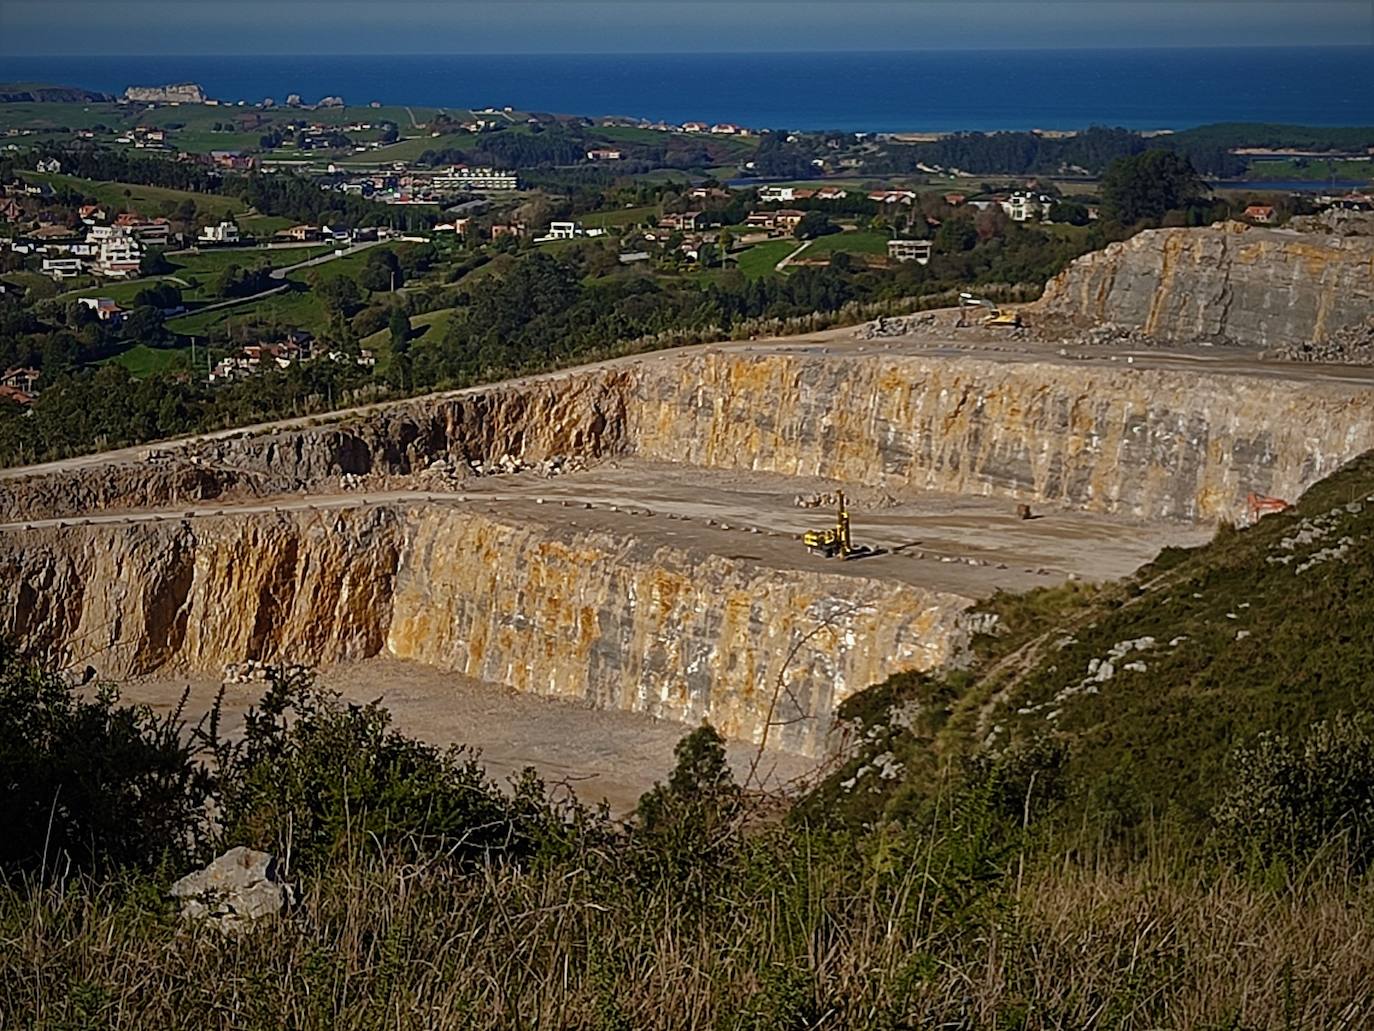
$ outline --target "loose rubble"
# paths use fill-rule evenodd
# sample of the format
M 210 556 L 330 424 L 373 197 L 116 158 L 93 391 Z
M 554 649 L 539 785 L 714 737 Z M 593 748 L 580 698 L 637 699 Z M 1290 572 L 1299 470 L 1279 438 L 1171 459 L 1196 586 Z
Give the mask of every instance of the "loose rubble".
M 1270 360 L 1358 365 L 1374 364 L 1374 316 L 1370 316 L 1362 325 L 1341 328 L 1324 340 L 1287 344 L 1264 351 L 1260 357 Z
M 298 664 L 277 665 L 254 659 L 247 659 L 242 662 L 226 664 L 222 676 L 222 684 L 240 684 L 265 682 L 275 679 L 300 675 L 309 672 L 309 666 Z

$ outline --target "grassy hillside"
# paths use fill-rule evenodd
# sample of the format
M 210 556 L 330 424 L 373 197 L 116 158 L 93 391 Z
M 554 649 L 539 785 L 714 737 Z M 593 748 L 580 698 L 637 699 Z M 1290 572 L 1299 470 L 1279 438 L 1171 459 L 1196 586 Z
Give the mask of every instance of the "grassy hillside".
M 1168 549 L 1129 580 L 1096 588 L 1073 584 L 1020 596 L 998 596 L 985 608 L 1001 622 L 1002 633 L 979 640 L 974 670 L 937 678 L 901 676 L 846 701 L 844 713 L 875 733 L 873 742 L 832 780 L 825 795 L 833 801 L 850 798 L 857 814 L 898 811 L 918 801 L 942 763 L 977 753 L 1006 753 L 1051 743 L 1063 749 L 1072 812 L 1127 828 L 1166 815 L 1201 828 L 1229 775 L 1232 752 L 1268 731 L 1300 736 L 1316 721 L 1374 706 L 1374 501 L 1374 456 L 1366 455 L 1308 491 L 1296 506 L 1246 529 L 1223 528 L 1211 543 L 1193 550 Z M 910 776 L 883 781 L 863 774 L 849 790 L 840 786 L 884 751 L 892 751 Z M 917 709 L 920 715 L 911 727 L 894 726 L 893 714 Z

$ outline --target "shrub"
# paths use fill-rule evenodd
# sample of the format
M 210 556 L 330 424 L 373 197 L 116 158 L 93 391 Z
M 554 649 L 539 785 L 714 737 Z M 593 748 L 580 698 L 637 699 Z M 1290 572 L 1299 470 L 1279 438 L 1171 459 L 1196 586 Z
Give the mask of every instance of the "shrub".
M 209 782 L 186 739 L 180 706 L 162 719 L 145 706 L 122 706 L 113 685 L 96 685 L 90 697 L 81 697 L 60 677 L 0 647 L 0 828 L 0 871 L 30 873 L 61 864 L 81 870 L 114 867 L 152 868 L 163 860 L 184 861 L 197 851 L 205 830 L 203 815 Z
M 1232 784 L 1212 811 L 1220 841 L 1239 857 L 1262 867 L 1301 859 L 1343 837 L 1352 863 L 1363 870 L 1374 856 L 1374 721 L 1366 714 L 1316 723 L 1301 743 L 1277 733 L 1263 733 L 1252 747 L 1238 749 L 1234 755 Z
M 542 783 L 528 770 L 517 782 L 510 798 L 486 777 L 476 755 L 463 748 L 436 749 L 390 729 L 390 715 L 379 703 L 341 705 L 336 696 L 315 687 L 309 673 L 292 673 L 274 678 L 258 706 L 247 714 L 243 739 L 229 742 L 218 734 L 218 705 L 204 736 L 217 767 L 216 788 L 224 846 L 244 844 L 289 856 L 293 867 L 315 869 L 361 845 L 410 859 L 464 862 L 491 857 L 524 858 L 562 833 L 567 815 L 548 804 Z

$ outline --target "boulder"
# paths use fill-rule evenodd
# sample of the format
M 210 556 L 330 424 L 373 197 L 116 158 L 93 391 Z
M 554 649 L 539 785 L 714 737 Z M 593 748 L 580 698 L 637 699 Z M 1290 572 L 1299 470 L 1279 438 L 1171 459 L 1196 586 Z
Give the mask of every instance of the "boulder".
M 172 884 L 170 894 L 182 901 L 182 915 L 191 919 L 210 919 L 226 930 L 238 929 L 264 917 L 280 915 L 296 900 L 294 888 L 280 879 L 276 858 L 268 853 L 240 846 L 229 850 L 202 869 L 189 874 Z

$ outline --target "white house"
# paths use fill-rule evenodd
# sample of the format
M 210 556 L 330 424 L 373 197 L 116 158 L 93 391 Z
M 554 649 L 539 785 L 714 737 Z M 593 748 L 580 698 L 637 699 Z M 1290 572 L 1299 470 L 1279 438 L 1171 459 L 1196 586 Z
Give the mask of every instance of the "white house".
M 927 265 L 930 259 L 932 250 L 931 240 L 890 240 L 887 244 L 887 251 L 889 258 L 899 262 L 915 262 L 921 265 Z
M 497 170 L 489 167 L 471 168 L 464 166 L 455 166 L 448 172 L 435 176 L 431 184 L 437 188 L 488 190 L 514 190 L 519 188 L 519 181 L 516 172 Z
M 41 173 L 50 173 L 55 174 L 60 173 L 62 167 L 60 161 L 55 158 L 50 159 L 40 159 L 35 166 L 37 171 Z
M 1013 192 L 1007 199 L 998 201 L 1001 207 L 1011 220 L 1020 222 L 1043 218 L 1054 201 L 1046 195 L 1035 195 L 1028 193 Z
M 56 280 L 75 277 L 81 275 L 84 269 L 83 261 L 78 258 L 43 258 L 42 272 Z
M 217 244 L 236 244 L 240 241 L 239 229 L 234 221 L 222 221 L 216 225 L 203 227 L 198 237 L 198 242 Z
M 586 234 L 581 222 L 569 221 L 555 221 L 550 223 L 549 230 L 545 238 L 553 240 L 578 238 Z

